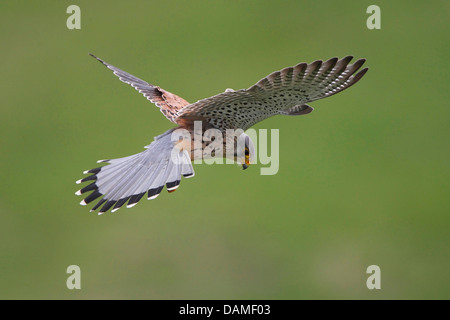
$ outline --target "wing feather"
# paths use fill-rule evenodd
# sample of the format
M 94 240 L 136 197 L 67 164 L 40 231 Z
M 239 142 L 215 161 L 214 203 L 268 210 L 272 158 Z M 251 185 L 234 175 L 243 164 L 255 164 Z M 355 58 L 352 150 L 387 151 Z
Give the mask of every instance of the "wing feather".
M 366 60 L 361 58 L 351 65 L 352 56 L 347 56 L 341 59 L 335 57 L 326 61 L 318 60 L 309 64 L 303 63 L 274 72 L 259 81 L 254 85 L 247 89 L 225 92 L 209 98 L 198 101 L 178 111 L 177 121 L 204 120 L 221 129 L 238 128 L 245 130 L 260 121 L 272 116 L 280 114 L 293 115 L 304 114 L 311 112 L 312 108 L 308 106 L 308 112 L 303 112 L 301 107 L 310 102 L 333 95 L 349 87 L 361 79 L 363 75 L 367 72 L 368 68 L 358 71 Z
M 166 117 L 166 118 L 175 123 L 175 120 L 177 112 L 189 104 L 186 100 L 157 86 L 155 86 L 124 71 L 108 63 L 92 54 L 89 54 L 92 56 L 113 72 L 121 81 L 130 85 L 146 97 L 150 101 L 155 104 Z

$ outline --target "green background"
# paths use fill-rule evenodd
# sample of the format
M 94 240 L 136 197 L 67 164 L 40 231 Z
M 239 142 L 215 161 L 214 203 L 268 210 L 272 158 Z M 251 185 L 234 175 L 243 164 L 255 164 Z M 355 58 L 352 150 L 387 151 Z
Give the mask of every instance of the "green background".
M 0 298 L 7 299 L 420 299 L 450 299 L 449 257 L 449 89 L 449 2 L 368 1 L 0 1 L 0 133 Z M 81 198 L 74 195 L 83 171 L 97 166 L 95 160 L 137 154 L 157 135 L 174 126 L 152 105 L 88 55 L 90 51 L 114 65 L 193 102 L 229 89 L 247 88 L 271 72 L 297 63 L 350 55 L 366 58 L 370 69 L 362 81 L 343 93 L 312 103 L 316 111 L 304 117 L 274 117 L 257 124 L 255 128 L 280 129 L 280 171 L 274 176 L 260 176 L 260 164 L 243 171 L 235 165 L 195 165 L 196 178 L 184 180 L 176 193 L 163 192 L 156 201 L 141 201 L 136 207 L 98 216 L 78 204 Z M 368 30 L 366 8 L 373 3 L 381 7 L 381 30 Z M 81 7 L 81 30 L 68 30 L 66 9 L 71 3 Z M 81 269 L 81 290 L 66 289 L 67 266 L 78 265 Z M 381 267 L 381 290 L 368 290 L 366 269 L 370 264 Z

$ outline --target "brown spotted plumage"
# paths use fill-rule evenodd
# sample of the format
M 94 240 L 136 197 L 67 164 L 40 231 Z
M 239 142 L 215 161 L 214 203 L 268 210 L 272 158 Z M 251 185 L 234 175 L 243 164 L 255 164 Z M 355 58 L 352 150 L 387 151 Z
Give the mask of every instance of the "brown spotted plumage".
M 239 128 L 246 130 L 258 122 L 275 115 L 299 115 L 308 113 L 313 110 L 307 103 L 335 94 L 349 87 L 355 83 L 367 72 L 368 67 L 356 73 L 366 60 L 364 59 L 357 60 L 354 64 L 348 65 L 353 57 L 349 56 L 342 59 L 332 58 L 325 62 L 319 60 L 310 64 L 302 63 L 273 73 L 262 79 L 257 83 L 249 88 L 235 91 L 227 91 L 212 97 L 198 101 L 179 110 L 176 118 L 177 122 L 181 119 L 205 120 L 222 129 L 231 128 Z
M 366 59 L 360 59 L 351 65 L 352 55 L 341 59 L 333 58 L 326 61 L 318 60 L 310 64 L 302 63 L 272 73 L 247 89 L 236 90 L 228 89 L 223 93 L 189 104 L 186 100 L 159 87 L 151 84 L 111 65 L 91 54 L 95 58 L 112 71 L 122 81 L 132 86 L 158 107 L 166 118 L 179 126 L 155 138 L 144 152 L 123 158 L 98 161 L 109 165 L 86 171 L 91 175 L 76 182 L 92 182 L 75 193 L 79 195 L 92 191 L 80 204 L 85 205 L 103 196 L 91 211 L 100 208 L 99 215 L 110 209 L 114 212 L 127 203 L 127 207 L 133 207 L 146 193 L 149 200 L 156 198 L 165 186 L 170 193 L 178 188 L 182 177 L 194 177 L 192 160 L 211 156 L 210 147 L 221 140 L 223 155 L 241 163 L 244 169 L 253 161 L 255 151 L 252 140 L 243 132 L 258 122 L 276 115 L 306 115 L 314 110 L 308 103 L 336 94 L 353 85 L 363 77 L 368 68 L 359 71 Z M 177 129 L 184 129 L 190 136 L 189 140 L 174 140 L 173 136 L 178 133 Z M 231 137 L 225 134 L 227 129 L 236 129 L 240 133 Z M 199 146 L 193 142 L 196 134 L 203 138 Z M 238 150 L 238 145 L 245 146 L 245 153 Z M 202 124 L 200 132 L 196 131 L 196 123 Z M 217 131 L 208 134 L 213 129 Z

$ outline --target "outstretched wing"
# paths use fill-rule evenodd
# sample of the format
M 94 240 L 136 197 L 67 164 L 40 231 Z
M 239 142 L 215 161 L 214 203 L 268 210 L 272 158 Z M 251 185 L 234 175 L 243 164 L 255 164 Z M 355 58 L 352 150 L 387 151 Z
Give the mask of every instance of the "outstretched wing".
M 96 59 L 108 68 L 113 71 L 116 76 L 123 82 L 129 84 L 141 93 L 150 101 L 160 108 L 161 112 L 166 116 L 166 118 L 175 123 L 175 118 L 178 111 L 189 104 L 189 103 L 180 97 L 165 90 L 153 85 L 109 64 L 103 60 L 90 53 L 90 55 Z
M 341 59 L 333 58 L 325 62 L 319 60 L 310 64 L 302 63 L 273 73 L 264 78 L 250 88 L 235 91 L 231 90 L 206 99 L 201 100 L 186 107 L 179 111 L 177 121 L 186 121 L 201 120 L 209 122 L 216 127 L 224 129 L 229 128 L 246 130 L 256 123 L 277 114 L 294 115 L 306 114 L 314 110 L 306 103 L 330 96 L 346 89 L 361 79 L 368 69 L 368 67 L 356 73 L 366 60 L 361 58 L 351 65 L 348 64 L 354 57 L 348 56 Z

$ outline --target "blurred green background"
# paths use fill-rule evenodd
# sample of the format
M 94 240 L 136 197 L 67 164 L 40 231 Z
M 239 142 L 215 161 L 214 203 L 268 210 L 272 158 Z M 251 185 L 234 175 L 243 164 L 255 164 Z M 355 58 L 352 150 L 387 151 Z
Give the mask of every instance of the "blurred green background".
M 440 299 L 450 299 L 449 210 L 449 89 L 449 2 L 362 1 L 0 1 L 1 79 L 0 87 L 0 183 L 0 299 Z M 331 98 L 311 103 L 316 111 L 305 117 L 275 117 L 258 124 L 254 128 L 280 129 L 280 170 L 276 176 L 261 176 L 259 164 L 244 171 L 233 165 L 195 165 L 196 178 L 182 181 L 179 190 L 171 195 L 164 191 L 156 201 L 142 201 L 134 208 L 98 216 L 78 204 L 81 198 L 74 195 L 83 171 L 97 166 L 95 160 L 137 154 L 157 135 L 174 126 L 152 105 L 88 55 L 90 51 L 114 65 L 177 94 L 192 102 L 221 92 L 226 88 L 247 88 L 271 72 L 297 63 L 350 55 L 366 58 L 370 70 L 361 82 L 350 89 Z M 66 268 L 73 264 L 81 266 L 81 290 L 66 289 Z M 374 264 L 381 267 L 381 290 L 366 289 L 366 267 Z M 81 7 L 81 30 L 66 29 L 67 8 L 71 3 Z M 381 7 L 381 30 L 368 30 L 366 8 L 373 3 Z

